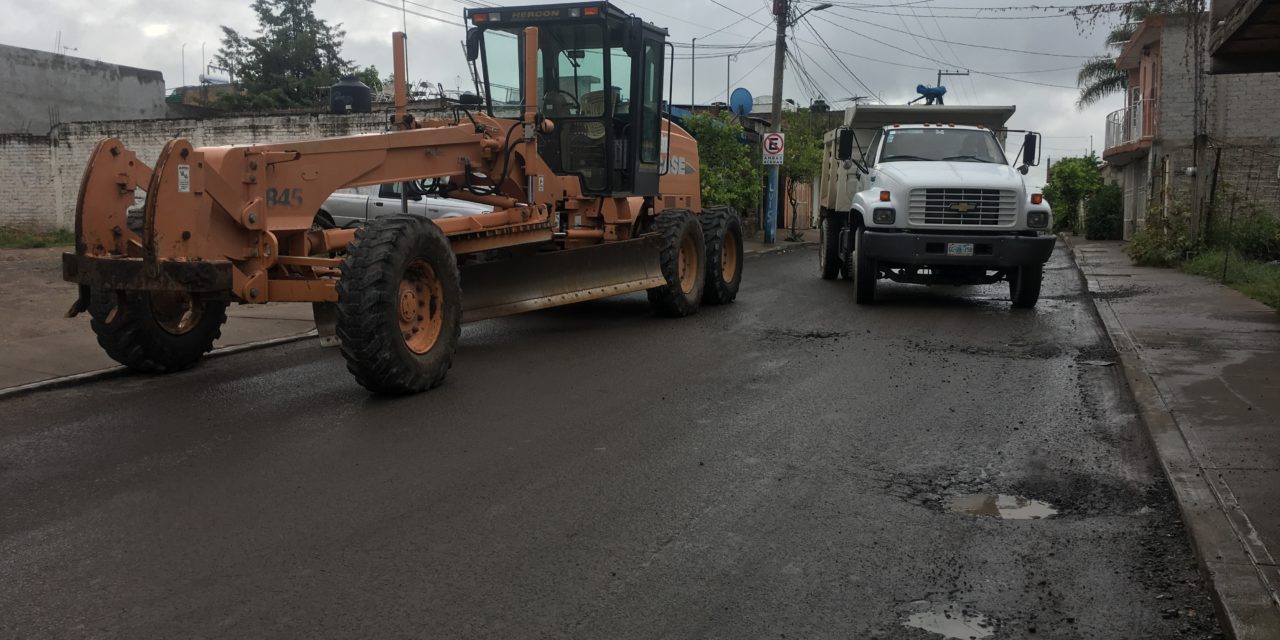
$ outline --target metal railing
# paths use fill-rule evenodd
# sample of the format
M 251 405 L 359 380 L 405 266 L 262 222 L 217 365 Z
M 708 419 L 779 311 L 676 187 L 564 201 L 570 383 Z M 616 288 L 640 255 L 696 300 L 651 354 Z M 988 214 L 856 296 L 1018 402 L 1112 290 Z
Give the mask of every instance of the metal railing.
M 1108 149 L 1152 137 L 1155 132 L 1155 100 L 1148 99 L 1134 102 L 1127 107 L 1113 112 L 1106 117 L 1105 148 Z

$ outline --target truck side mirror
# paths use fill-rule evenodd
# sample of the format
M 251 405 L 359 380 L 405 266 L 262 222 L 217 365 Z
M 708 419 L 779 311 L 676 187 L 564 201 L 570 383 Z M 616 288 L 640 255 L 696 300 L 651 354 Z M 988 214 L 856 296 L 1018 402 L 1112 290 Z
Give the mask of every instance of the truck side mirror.
M 1038 155 L 1037 151 L 1038 137 L 1034 132 L 1027 132 L 1024 137 L 1023 154 L 1023 160 L 1022 164 L 1026 166 L 1034 166 L 1038 165 Z
M 478 59 L 480 51 L 480 47 L 483 31 L 478 28 L 472 27 L 467 30 L 465 42 L 466 58 L 468 62 L 473 62 Z
M 850 129 L 842 129 L 838 130 L 837 153 L 837 160 L 852 160 L 854 141 L 854 132 Z

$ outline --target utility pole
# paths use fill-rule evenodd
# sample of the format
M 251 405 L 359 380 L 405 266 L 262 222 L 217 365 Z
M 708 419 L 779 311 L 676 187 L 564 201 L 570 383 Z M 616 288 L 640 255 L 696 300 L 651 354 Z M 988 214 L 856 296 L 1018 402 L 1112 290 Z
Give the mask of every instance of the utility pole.
M 694 110 L 695 99 L 694 99 L 696 83 L 695 85 L 696 65 L 696 38 L 693 38 L 691 45 L 691 53 L 690 57 L 691 67 L 691 84 L 690 107 L 691 114 Z
M 788 24 L 789 0 L 774 0 L 773 7 L 776 20 L 776 32 L 771 121 L 771 131 L 775 133 L 780 132 L 782 127 L 782 109 L 786 40 L 786 31 Z M 764 243 L 773 244 L 776 240 L 776 228 L 779 197 L 779 183 L 780 169 L 778 165 L 768 165 L 766 209 L 764 215 Z

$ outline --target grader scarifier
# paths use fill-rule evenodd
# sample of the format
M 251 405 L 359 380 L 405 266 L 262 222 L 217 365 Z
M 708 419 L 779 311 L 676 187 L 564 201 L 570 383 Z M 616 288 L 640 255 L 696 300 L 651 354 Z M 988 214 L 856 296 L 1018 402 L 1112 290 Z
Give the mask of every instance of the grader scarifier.
M 212 347 L 231 303 L 312 302 L 322 337 L 337 343 L 358 383 L 377 393 L 413 393 L 439 385 L 448 370 L 464 322 L 643 290 L 659 316 L 688 316 L 702 305 L 732 302 L 742 275 L 741 223 L 730 210 L 701 206 L 696 141 L 662 114 L 667 33 L 602 1 L 578 4 L 468 9 L 466 51 L 480 95 L 467 97 L 449 119 L 420 121 L 408 113 L 404 83 L 397 82 L 394 113 L 387 133 L 279 144 L 197 148 L 182 138 L 168 142 L 151 168 L 115 138 L 100 142 L 89 162 L 78 197 L 75 252 L 64 254 L 64 278 L 81 286 L 70 316 L 88 310 L 100 344 L 112 358 L 138 371 L 167 372 L 191 367 Z M 323 201 L 337 189 L 402 182 L 402 193 L 491 204 L 492 212 L 433 220 L 405 214 L 373 219 L 354 229 L 321 228 L 313 224 Z M 127 217 L 137 188 L 147 192 L 140 231 L 131 230 Z M 395 78 L 404 78 L 404 34 L 393 35 Z

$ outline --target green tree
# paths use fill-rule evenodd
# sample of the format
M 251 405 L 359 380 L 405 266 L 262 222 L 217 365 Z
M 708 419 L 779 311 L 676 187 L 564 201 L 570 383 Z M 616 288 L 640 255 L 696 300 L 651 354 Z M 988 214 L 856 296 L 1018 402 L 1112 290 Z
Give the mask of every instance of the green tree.
M 1049 171 L 1044 193 L 1053 209 L 1055 221 L 1054 226 L 1057 230 L 1068 229 L 1074 231 L 1078 231 L 1078 209 L 1081 202 L 1098 191 L 1103 186 L 1103 179 L 1098 166 L 1099 161 L 1095 154 L 1081 157 L 1065 158 L 1054 163 Z
M 684 126 L 698 142 L 701 194 L 703 205 L 728 205 L 743 213 L 756 207 L 760 197 L 762 185 L 762 170 L 751 146 L 741 142 L 743 128 L 729 113 L 717 115 L 706 115 L 696 114 L 684 120 Z
M 819 115 L 806 110 L 802 110 L 783 114 L 783 131 L 786 137 L 784 162 L 780 171 L 783 178 L 783 184 L 787 185 L 786 195 L 794 212 L 798 207 L 796 189 L 799 185 L 811 183 L 820 174 L 822 166 L 822 136 L 826 120 Z
M 324 101 L 327 88 L 353 69 L 351 63 L 341 57 L 340 52 L 345 33 L 340 25 L 332 26 L 314 14 L 314 0 L 254 0 L 252 6 L 259 24 L 256 36 L 247 36 L 223 25 L 222 45 L 214 61 L 229 70 L 242 92 L 221 97 L 224 106 L 232 108 L 278 108 L 319 104 Z
M 383 81 L 380 77 L 376 66 L 371 65 L 354 71 L 352 75 L 369 87 L 375 95 L 383 89 Z

